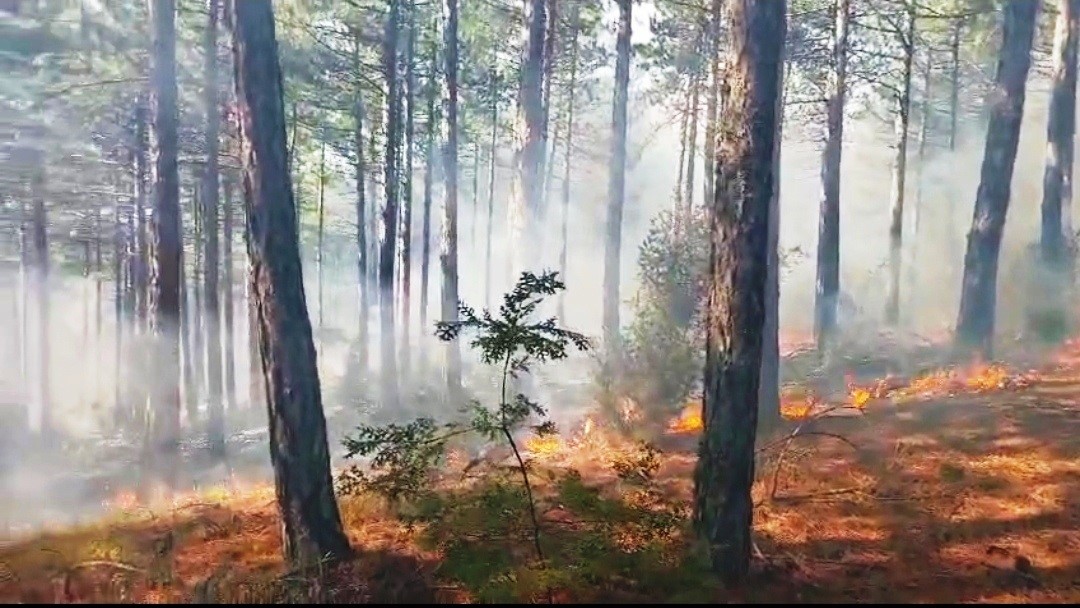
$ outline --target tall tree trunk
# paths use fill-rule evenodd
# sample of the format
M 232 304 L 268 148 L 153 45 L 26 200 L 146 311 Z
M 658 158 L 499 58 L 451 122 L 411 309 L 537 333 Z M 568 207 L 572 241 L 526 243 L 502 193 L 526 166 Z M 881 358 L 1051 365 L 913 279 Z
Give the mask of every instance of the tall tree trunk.
M 628 92 L 631 57 L 631 19 L 632 5 L 631 0 L 618 0 L 619 20 L 616 53 L 615 88 L 613 105 L 611 167 L 609 175 L 603 286 L 603 328 L 605 345 L 609 359 L 614 359 L 619 353 L 619 341 L 620 267 L 623 211 L 625 194 L 626 148 Z
M 325 141 L 320 148 L 320 158 L 318 192 L 317 225 L 316 259 L 317 277 L 318 331 L 315 340 L 317 350 L 321 355 L 321 348 L 325 317 L 324 312 L 324 259 L 325 215 L 325 182 L 326 178 L 325 167 Z
M 1031 54 L 1038 4 L 1024 0 L 1009 0 L 1004 7 L 1003 35 L 987 134 L 971 229 L 968 238 L 956 334 L 958 345 L 973 350 L 987 358 L 992 357 L 997 281 L 997 271 L 1001 240 L 1011 193 L 1011 184 L 1023 113 L 1026 81 L 1031 61 Z
M 187 421 L 190 426 L 195 426 L 199 420 L 197 379 L 193 354 L 195 347 L 195 341 L 194 316 L 192 300 L 188 291 L 188 280 L 186 270 L 186 254 L 181 245 L 180 276 L 180 294 L 181 328 L 179 340 L 181 359 L 181 374 L 183 382 L 183 400 L 184 408 L 187 413 Z M 183 225 L 181 220 L 181 235 L 183 232 Z
M 496 176 L 498 126 L 498 79 L 494 70 L 496 57 L 493 57 L 488 91 L 491 107 L 491 134 L 489 150 L 490 171 L 489 171 L 487 220 L 486 227 L 484 265 L 485 279 L 485 307 L 491 307 L 492 291 L 492 246 L 494 219 L 494 211 Z
M 514 254 L 506 259 L 512 270 L 507 280 L 515 281 L 517 272 L 534 269 L 537 262 L 535 252 L 543 250 L 541 225 L 542 217 L 542 186 L 546 148 L 545 114 L 543 100 L 543 63 L 546 32 L 546 0 L 525 0 L 525 20 L 527 37 L 522 60 L 516 133 L 521 143 L 516 155 L 517 170 L 512 183 L 514 187 L 511 194 L 510 215 L 511 240 L 515 243 Z
M 893 325 L 899 324 L 900 308 L 900 288 L 904 206 L 905 200 L 908 138 L 910 117 L 912 67 L 915 48 L 915 32 L 916 14 L 914 6 L 905 5 L 907 13 L 904 30 L 898 33 L 903 49 L 903 60 L 901 89 L 897 101 L 897 114 L 895 118 L 896 154 L 893 166 L 892 187 L 890 207 L 889 250 L 889 271 L 886 294 L 885 318 L 886 324 Z
M 268 0 L 232 0 L 231 5 L 234 65 L 243 152 L 245 198 L 248 208 L 249 251 L 256 290 L 260 351 L 268 402 L 271 459 L 275 471 L 277 503 L 282 516 L 284 555 L 293 567 L 313 567 L 327 558 L 345 558 L 350 552 L 333 491 L 326 432 L 312 332 L 305 301 L 291 181 L 287 168 L 282 81 L 271 4 Z
M 446 0 L 448 15 L 445 44 L 446 50 L 446 78 L 448 93 L 447 185 L 443 220 L 440 258 L 442 271 L 442 282 L 441 315 L 444 322 L 456 322 L 458 318 L 458 184 L 458 10 L 458 0 Z M 447 389 L 452 398 L 459 396 L 461 388 L 461 356 L 457 341 L 446 341 L 447 355 Z
M 402 223 L 402 266 L 401 270 L 402 292 L 402 331 L 401 358 L 403 369 L 402 373 L 407 376 L 411 367 L 412 357 L 410 345 L 412 328 L 411 320 L 412 252 L 412 217 L 415 123 L 415 96 L 416 86 L 415 53 L 417 33 L 416 16 L 417 10 L 415 0 L 409 0 L 405 65 L 406 75 L 405 111 L 406 115 L 405 125 L 404 184 Z
M 1047 133 L 1047 150 L 1044 173 L 1041 212 L 1041 250 L 1043 261 L 1048 267 L 1058 269 L 1066 259 L 1067 241 L 1073 235 L 1065 235 L 1063 228 L 1063 216 L 1073 213 L 1071 208 L 1077 75 L 1077 44 L 1080 37 L 1080 0 L 1058 0 L 1058 12 L 1054 44 L 1054 67 Z
M 397 353 L 394 314 L 394 280 L 395 252 L 397 240 L 398 206 L 400 188 L 398 166 L 400 139 L 400 119 L 401 107 L 399 94 L 398 61 L 398 38 L 401 16 L 401 0 L 389 0 L 389 13 L 385 29 L 383 56 L 384 74 L 388 93 L 386 98 L 387 116 L 385 167 L 385 204 L 383 208 L 383 231 L 379 263 L 379 280 L 381 331 L 380 335 L 381 351 L 381 397 L 384 406 L 390 411 L 395 411 L 398 403 Z
M 220 121 L 218 93 L 217 40 L 218 36 L 219 0 L 206 0 L 209 17 L 204 50 L 206 63 L 205 85 L 206 89 L 206 136 L 207 164 L 205 169 L 203 190 L 203 213 L 205 256 L 204 281 L 207 382 L 208 436 L 211 452 L 223 456 L 225 448 L 224 410 L 222 402 L 222 352 L 219 322 L 220 315 L 219 296 L 219 224 L 218 219 L 220 178 L 218 157 L 219 153 Z
M 684 211 L 683 206 L 683 198 L 684 192 L 683 187 L 687 164 L 689 120 L 690 118 L 689 102 L 684 99 L 678 104 L 681 110 L 681 118 L 679 134 L 679 152 L 678 169 L 674 192 L 675 196 L 674 207 L 678 212 Z M 692 79 L 690 83 L 692 86 Z
M 690 78 L 691 93 L 689 127 L 687 138 L 687 156 L 685 202 L 688 219 L 693 208 L 697 146 L 700 91 L 702 80 L 701 74 L 696 70 Z
M 230 409 L 237 406 L 236 396 L 235 363 L 234 298 L 233 258 L 232 256 L 234 209 L 233 200 L 233 183 L 231 178 L 226 178 L 224 186 L 224 211 L 222 221 L 222 252 L 223 282 L 222 299 L 224 334 L 224 384 L 225 402 Z
M 203 316 L 203 302 L 202 289 L 204 238 L 201 186 L 195 185 L 192 189 L 193 240 L 192 289 L 194 297 L 192 302 L 187 302 L 187 318 L 190 322 L 188 329 L 191 347 L 189 355 L 192 362 L 194 386 L 196 390 L 194 394 L 195 411 L 199 411 L 202 401 L 205 376 L 205 346 Z M 180 231 L 183 235 L 183 225 Z
M 363 139 L 364 113 L 363 99 L 359 80 L 355 83 L 354 118 L 355 123 L 354 144 L 356 156 L 356 232 L 359 309 L 359 337 L 358 360 L 360 375 L 365 376 L 368 368 L 369 324 L 371 286 L 368 269 L 367 214 L 367 203 L 365 194 L 365 182 L 367 171 Z M 353 72 L 358 78 L 360 74 L 360 41 L 359 34 L 355 34 L 353 52 Z
M 433 183 L 436 159 L 435 139 L 438 128 L 438 117 L 436 103 L 437 87 L 437 50 L 434 46 L 431 50 L 431 63 L 427 94 L 427 124 L 425 150 L 425 163 L 422 228 L 420 306 L 420 324 L 424 335 L 428 335 L 428 311 L 431 246 L 431 214 L 433 199 Z
M 850 13 L 850 0 L 836 0 L 834 8 L 835 18 L 833 37 L 832 62 L 833 74 L 830 93 L 827 103 L 827 140 L 822 156 L 821 176 L 823 193 L 820 205 L 815 308 L 815 337 L 818 350 L 826 351 L 836 330 L 840 279 L 840 198 L 844 116 L 845 109 L 848 36 L 848 21 Z
M 932 109 L 932 79 L 933 55 L 931 49 L 927 49 L 923 74 L 923 94 L 920 106 L 920 115 L 919 144 L 917 150 L 917 172 L 915 178 L 915 198 L 912 210 L 912 233 L 910 237 L 909 258 L 907 272 L 907 284 L 914 295 L 918 277 L 919 266 L 918 259 L 918 252 L 920 241 L 922 206 L 926 187 L 925 180 L 926 159 Z
M 152 247 L 155 257 L 152 276 L 150 305 L 155 345 L 153 360 L 157 365 L 156 373 L 152 374 L 154 388 L 150 455 L 151 468 L 168 487 L 174 486 L 176 461 L 178 453 L 180 410 L 181 406 L 179 376 L 180 291 L 182 280 L 182 251 L 179 191 L 178 159 L 175 0 L 154 0 L 151 4 L 153 39 L 151 93 L 154 168 L 153 172 L 154 212 L 152 216 Z
M 44 198 L 45 174 L 43 153 L 35 151 L 35 163 L 34 172 L 31 178 L 32 222 L 31 233 L 32 237 L 34 266 L 32 268 L 31 283 L 34 287 L 38 315 L 37 324 L 37 340 L 36 383 L 36 407 L 31 417 L 31 429 L 45 435 L 51 435 L 53 427 L 50 370 L 51 349 L 50 332 L 50 257 L 47 232 L 48 221 Z
M 148 250 L 147 209 L 149 161 L 148 147 L 149 143 L 148 131 L 149 113 L 148 100 L 144 94 L 140 94 L 136 107 L 136 126 L 134 192 L 136 223 L 134 227 L 136 243 L 136 262 L 133 268 L 136 297 L 136 327 L 141 333 L 148 325 L 148 303 L 149 299 L 148 272 L 150 254 Z
M 720 45 L 723 0 L 711 0 L 710 9 L 708 45 L 708 58 L 710 71 L 706 115 L 706 127 L 704 149 L 704 205 L 710 205 L 714 195 L 715 173 L 714 175 L 716 126 L 720 83 L 721 78 Z
M 470 232 L 469 241 L 474 255 L 479 254 L 479 248 L 476 236 L 480 216 L 479 203 L 479 186 L 481 159 L 482 153 L 480 147 L 480 141 L 479 132 L 473 136 L 472 149 L 472 158 L 473 162 L 472 173 L 471 198 L 472 196 L 471 211 Z
M 732 30 L 732 43 L 726 75 L 717 149 L 717 190 L 710 221 L 712 246 L 707 329 L 707 354 L 704 401 L 704 429 L 695 474 L 694 527 L 710 549 L 712 565 L 728 585 L 744 583 L 749 571 L 753 506 L 751 496 L 759 390 L 769 254 L 770 213 L 774 197 L 778 110 L 782 87 L 786 17 L 786 1 L 729 0 L 726 14 Z
M 556 58 L 558 47 L 557 42 L 559 17 L 558 12 L 558 0 L 546 0 L 546 18 L 543 65 L 543 100 L 544 166 L 541 174 L 543 183 L 539 185 L 540 212 L 537 221 L 537 230 L 546 241 L 547 225 L 550 217 L 550 191 L 554 164 L 553 159 L 558 137 L 557 123 L 554 134 L 551 128 L 551 99 L 557 71 Z M 540 261 L 545 269 L 552 260 L 548 253 L 550 246 L 545 246 L 539 251 Z
M 120 415 L 125 423 L 129 424 L 137 420 L 137 413 L 130 405 L 125 403 L 125 393 L 123 384 L 123 349 L 124 341 L 123 288 L 124 279 L 123 254 L 123 228 L 121 222 L 120 198 L 117 197 L 114 207 L 114 215 L 113 238 L 114 251 L 113 272 L 115 280 L 114 287 L 114 307 L 115 331 L 113 345 L 114 384 L 113 393 L 114 406 L 116 414 Z
M 959 96 L 960 84 L 959 80 L 960 70 L 960 47 L 962 27 L 963 23 L 961 19 L 956 19 L 953 24 L 952 35 L 950 43 L 950 113 L 949 146 L 950 151 L 955 151 L 956 147 L 959 115 Z
M 580 5 L 575 3 L 570 18 L 570 66 L 569 77 L 566 89 L 567 103 L 566 135 L 564 145 L 564 172 L 562 184 L 561 217 L 561 230 L 559 262 L 559 272 L 563 282 L 567 281 L 570 198 L 571 190 L 571 170 L 573 159 L 573 142 L 577 76 L 579 57 Z M 557 314 L 559 320 L 565 322 L 566 310 L 566 290 L 562 290 L 559 296 Z

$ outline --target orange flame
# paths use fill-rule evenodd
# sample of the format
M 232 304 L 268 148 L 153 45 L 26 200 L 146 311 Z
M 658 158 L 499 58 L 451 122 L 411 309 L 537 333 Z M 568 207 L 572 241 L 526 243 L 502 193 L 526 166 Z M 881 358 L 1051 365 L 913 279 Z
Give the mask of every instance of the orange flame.
M 702 405 L 702 401 L 690 401 L 684 408 L 679 417 L 671 421 L 668 426 L 668 432 L 678 434 L 686 434 L 695 433 L 703 430 Z
M 562 441 L 558 435 L 550 434 L 552 435 L 535 435 L 531 436 L 525 440 L 524 445 L 527 451 L 535 455 L 544 456 L 548 456 L 559 452 L 562 447 Z

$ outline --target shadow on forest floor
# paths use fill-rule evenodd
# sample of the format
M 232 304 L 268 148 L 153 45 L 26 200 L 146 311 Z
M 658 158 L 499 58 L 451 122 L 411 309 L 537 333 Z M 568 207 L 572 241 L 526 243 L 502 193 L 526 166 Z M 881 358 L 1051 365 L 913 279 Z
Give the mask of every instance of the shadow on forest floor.
M 616 474 L 612 463 L 649 457 L 616 438 L 599 434 L 561 455 L 538 456 L 537 476 L 544 516 L 546 570 L 530 562 L 528 527 L 513 497 L 502 480 L 454 487 L 435 501 L 464 506 L 452 516 L 431 503 L 393 512 L 370 496 L 341 497 L 342 513 L 358 558 L 313 577 L 291 577 L 282 572 L 279 525 L 270 488 L 192 498 L 157 515 L 138 509 L 97 525 L 0 544 L 0 601 L 443 602 L 552 599 L 557 602 L 729 601 L 772 602 L 1080 602 L 1080 353 L 1074 352 L 1035 373 L 1026 387 L 941 398 L 881 400 L 867 406 L 863 416 L 816 419 L 811 433 L 761 457 L 755 489 L 755 537 L 759 549 L 751 585 L 743 592 L 725 592 L 713 583 L 688 546 L 685 519 L 695 458 L 690 445 L 658 455 L 646 484 L 634 484 Z

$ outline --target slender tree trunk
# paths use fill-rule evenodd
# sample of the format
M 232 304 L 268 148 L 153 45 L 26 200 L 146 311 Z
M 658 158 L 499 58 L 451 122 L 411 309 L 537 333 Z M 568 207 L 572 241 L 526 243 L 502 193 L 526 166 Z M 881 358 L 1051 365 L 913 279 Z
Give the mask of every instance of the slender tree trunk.
M 325 317 L 324 312 L 324 259 L 325 215 L 325 182 L 326 178 L 325 167 L 325 142 L 320 147 L 320 157 L 318 195 L 316 256 L 317 280 L 318 331 L 315 340 L 317 350 L 321 355 L 321 348 Z
M 1073 170 L 1077 73 L 1077 44 L 1080 37 L 1080 0 L 1057 0 L 1058 12 L 1054 45 L 1054 68 L 1047 134 L 1047 150 L 1043 182 L 1043 198 L 1041 208 L 1041 251 L 1044 265 L 1058 270 L 1067 258 L 1068 241 L 1073 237 L 1063 232 L 1063 216 L 1071 214 L 1072 180 Z
M 155 259 L 151 281 L 150 307 L 155 345 L 153 360 L 158 368 L 152 376 L 154 391 L 152 421 L 151 468 L 167 486 L 172 487 L 175 481 L 175 466 L 178 453 L 180 409 L 181 405 L 179 375 L 180 292 L 183 274 L 178 163 L 178 117 L 177 104 L 175 0 L 154 0 L 151 4 L 153 40 L 151 87 L 151 105 L 153 117 L 154 195 L 155 199 L 152 227 L 153 250 Z
M 690 116 L 689 103 L 684 100 L 680 105 L 681 109 L 681 120 L 679 134 L 679 150 L 678 171 L 674 190 L 675 198 L 674 208 L 679 211 L 684 211 L 683 204 L 683 187 L 688 159 L 688 135 Z
M 921 215 L 926 185 L 925 180 L 925 173 L 928 137 L 930 133 L 929 127 L 932 109 L 931 101 L 932 97 L 932 76 L 933 56 L 931 50 L 927 49 L 923 74 L 923 96 L 920 106 L 920 122 L 919 143 L 917 151 L 917 172 L 915 178 L 915 198 L 912 210 L 912 233 L 910 237 L 909 259 L 907 273 L 907 283 L 911 291 L 915 295 L 919 272 L 918 252 L 920 241 Z
M 181 357 L 181 374 L 183 382 L 183 402 L 187 417 L 188 426 L 197 426 L 199 417 L 198 406 L 198 392 L 193 351 L 196 347 L 194 342 L 196 332 L 193 319 L 194 315 L 192 300 L 188 291 L 188 280 L 186 270 L 186 255 L 181 246 L 180 277 L 180 296 L 181 328 L 179 342 Z M 183 232 L 183 226 L 181 217 L 181 235 Z
M 405 156 L 403 180 L 404 184 L 402 234 L 402 331 L 401 358 L 404 375 L 408 376 L 412 361 L 410 344 L 412 327 L 411 322 L 412 250 L 412 214 L 415 134 L 415 98 L 416 86 L 415 53 L 417 32 L 415 0 L 409 0 L 405 67 L 406 71 L 405 120 Z
M 704 205 L 711 205 L 714 193 L 715 172 L 714 174 L 716 127 L 720 83 L 721 79 L 720 44 L 723 0 L 711 0 L 710 9 L 708 50 L 708 57 L 710 72 L 706 116 L 706 127 L 704 149 Z
M 129 405 L 124 403 L 125 399 L 123 365 L 124 328 L 123 301 L 122 293 L 124 280 L 123 253 L 123 228 L 121 222 L 121 201 L 117 197 L 114 207 L 114 215 L 113 238 L 114 251 L 113 272 L 115 280 L 114 287 L 114 305 L 115 331 L 113 345 L 114 384 L 113 395 L 115 412 L 121 415 L 126 423 L 134 422 L 137 413 Z
M 957 18 L 953 24 L 952 35 L 950 43 L 950 113 L 949 146 L 950 151 L 955 151 L 956 147 L 959 115 L 959 96 L 960 84 L 959 80 L 960 68 L 960 45 L 963 21 Z
M 284 556 L 292 567 L 314 567 L 328 558 L 343 558 L 351 554 L 333 491 L 326 432 L 313 339 L 305 301 L 291 181 L 287 167 L 282 83 L 271 3 L 267 0 L 235 0 L 231 1 L 234 65 L 243 152 L 245 198 L 248 208 L 249 255 L 253 271 L 261 358 L 268 405 L 271 460 L 275 471 L 277 503 L 281 513 Z
M 363 139 L 364 113 L 363 99 L 359 80 L 355 84 L 354 117 L 355 124 L 354 137 L 354 144 L 356 156 L 356 234 L 359 307 L 359 337 L 358 360 L 360 374 L 365 376 L 368 369 L 368 350 L 370 343 L 368 332 L 369 324 L 371 287 L 368 269 L 367 214 L 367 203 L 365 193 L 365 182 L 367 171 Z M 353 73 L 358 77 L 360 73 L 360 41 L 358 33 L 354 38 L 353 57 Z
M 558 140 L 557 121 L 554 135 L 551 128 L 551 99 L 557 71 L 556 59 L 558 47 L 557 43 L 558 29 L 558 8 L 559 0 L 546 0 L 546 19 L 543 65 L 543 129 L 545 141 L 544 156 L 544 165 L 542 175 L 543 183 L 539 185 L 540 210 L 537 229 L 546 241 L 547 225 L 550 218 L 550 191 L 554 164 L 553 159 Z M 548 253 L 550 246 L 544 246 L 539 252 L 541 263 L 545 269 L 552 260 Z
M 824 352 L 829 346 L 836 330 L 840 279 L 840 204 L 844 114 L 845 109 L 848 36 L 848 21 L 850 13 L 850 0 L 835 0 L 835 19 L 833 35 L 832 64 L 833 71 L 832 86 L 827 103 L 827 139 L 822 158 L 822 197 L 820 205 L 815 308 L 815 336 L 817 348 Z
M 762 349 L 769 256 L 770 213 L 777 184 L 775 163 L 783 69 L 786 22 L 786 1 L 728 0 L 727 15 L 731 28 L 730 72 L 725 73 L 722 118 L 718 133 L 716 195 L 711 216 L 712 245 L 707 330 L 707 354 L 703 420 L 705 425 L 695 475 L 694 525 L 708 547 L 713 566 L 728 585 L 742 584 L 749 573 L 753 505 L 751 499 Z
M 907 153 L 910 116 L 912 67 L 915 48 L 914 44 L 916 15 L 915 8 L 908 6 L 905 29 L 900 35 L 904 51 L 903 58 L 901 91 L 897 100 L 897 114 L 895 118 L 896 156 L 893 165 L 893 172 L 890 211 L 889 246 L 889 273 L 886 294 L 885 319 L 887 324 L 894 325 L 899 324 L 900 308 L 900 289 L 903 222 L 906 185 Z
M 623 212 L 625 193 L 626 147 L 628 92 L 631 58 L 631 0 L 618 0 L 619 16 L 618 34 L 616 48 L 616 63 L 612 126 L 613 133 L 611 159 L 612 164 L 609 175 L 604 272 L 603 317 L 604 340 L 609 360 L 618 357 L 620 328 L 619 312 L 620 296 L 620 267 Z
M 224 382 L 225 402 L 229 408 L 237 407 L 236 390 L 234 311 L 234 298 L 233 258 L 232 256 L 234 209 L 232 192 L 233 188 L 232 178 L 227 178 L 224 185 L 224 199 L 222 225 L 222 252 L 223 282 L 222 299 L 224 334 Z
M 686 214 L 689 219 L 693 208 L 697 146 L 700 91 L 702 79 L 700 73 L 696 72 L 691 75 L 691 93 L 689 127 L 687 138 L 686 195 L 685 193 Z
M 479 254 L 479 247 L 476 238 L 478 224 L 480 223 L 479 195 L 479 183 L 481 160 L 480 140 L 477 133 L 474 137 L 472 148 L 472 158 L 473 162 L 472 173 L 472 182 L 471 191 L 472 203 L 469 240 L 473 255 Z
M 499 119 L 497 90 L 498 86 L 498 80 L 493 71 L 490 76 L 489 93 L 491 108 L 491 134 L 489 150 L 490 167 L 488 189 L 488 201 L 485 246 L 485 307 L 491 307 L 492 293 L 492 246 L 494 219 L 494 211 L 496 176 L 498 124 Z M 495 57 L 493 59 L 493 70 Z
M 206 0 L 209 18 L 205 43 L 206 74 L 205 78 L 207 119 L 206 126 L 207 163 L 204 176 L 203 197 L 204 210 L 203 214 L 205 251 L 204 281 L 207 381 L 208 435 L 211 452 L 224 456 L 225 442 L 224 409 L 222 401 L 222 356 L 219 320 L 220 316 L 219 295 L 219 224 L 218 219 L 220 179 L 218 161 L 219 151 L 220 121 L 218 93 L 217 40 L 218 36 L 219 0 Z
M 135 180 L 134 197 L 136 220 L 135 230 L 136 246 L 136 263 L 134 267 L 134 273 L 136 297 L 136 328 L 141 332 L 147 327 L 149 294 L 148 279 L 149 275 L 148 270 L 150 255 L 148 249 L 146 212 L 148 192 L 149 154 L 148 155 L 149 137 L 148 131 L 149 113 L 148 101 L 144 95 L 140 95 L 136 108 L 136 129 Z
M 401 17 L 401 0 L 389 0 L 389 15 L 386 23 L 383 56 L 383 64 L 387 90 L 387 124 L 385 164 L 385 204 L 383 210 L 383 231 L 379 263 L 379 278 L 381 333 L 381 396 L 384 406 L 390 411 L 396 410 L 398 403 L 397 353 L 394 314 L 394 267 L 398 220 L 398 205 L 400 188 L 398 167 L 400 140 L 400 119 L 401 107 L 399 94 L 398 61 L 398 35 Z
M 191 347 L 190 356 L 193 365 L 196 411 L 200 408 L 202 403 L 206 368 L 205 363 L 205 341 L 203 312 L 204 308 L 202 289 L 202 276 L 204 276 L 203 260 L 204 242 L 204 220 L 202 212 L 202 188 L 197 184 L 192 190 L 192 213 L 194 221 L 193 242 L 192 286 L 194 298 L 188 309 L 188 319 L 190 320 L 189 335 Z
M 561 244 L 559 258 L 559 269 L 562 280 L 567 282 L 570 199 L 571 191 L 571 170 L 573 159 L 573 140 L 578 63 L 579 59 L 580 5 L 574 4 L 570 20 L 570 61 L 569 78 L 566 89 L 567 101 L 567 113 L 564 155 L 564 172 L 562 186 L 561 217 Z M 560 320 L 565 322 L 566 310 L 566 290 L 562 290 L 559 295 L 557 315 Z
M 1026 82 L 1031 61 L 1031 51 L 1039 3 L 1022 0 L 1010 0 L 1004 5 L 1003 36 L 987 134 L 979 188 L 977 192 L 971 230 L 968 236 L 956 337 L 959 346 L 974 351 L 987 358 L 992 357 L 995 314 L 998 263 L 1001 239 L 1011 194 L 1011 184 L 1023 113 Z
M 51 287 L 50 282 L 51 267 L 47 233 L 48 221 L 44 197 L 45 172 L 43 154 L 35 151 L 35 167 L 31 179 L 32 221 L 31 234 L 34 256 L 34 264 L 31 275 L 31 283 L 34 287 L 38 316 L 36 329 L 37 333 L 36 390 L 37 394 L 36 407 L 31 418 L 31 429 L 47 436 L 53 433 L 53 424 L 50 370 L 51 349 L 50 332 Z
M 458 318 L 458 192 L 458 130 L 458 0 L 446 0 L 448 16 L 445 45 L 446 49 L 446 78 L 448 93 L 448 133 L 446 202 L 444 206 L 440 259 L 442 270 L 442 299 L 441 315 L 444 322 L 456 322 Z M 447 388 L 451 397 L 459 397 L 461 389 L 461 356 L 457 341 L 447 341 Z
M 428 335 L 428 311 L 431 246 L 431 214 L 433 199 L 433 182 L 436 159 L 435 139 L 438 128 L 438 117 L 436 103 L 437 87 L 437 50 L 433 46 L 431 53 L 430 79 L 428 83 L 427 116 L 427 125 L 425 149 L 425 163 L 422 228 L 422 245 L 420 301 L 420 324 L 422 328 L 422 335 Z

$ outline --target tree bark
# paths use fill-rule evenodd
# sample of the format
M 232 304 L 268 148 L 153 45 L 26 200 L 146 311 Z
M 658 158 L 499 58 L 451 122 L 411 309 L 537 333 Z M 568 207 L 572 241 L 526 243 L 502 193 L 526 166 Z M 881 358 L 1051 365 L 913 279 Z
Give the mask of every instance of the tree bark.
M 248 208 L 249 256 L 251 261 L 259 331 L 259 344 L 268 404 L 271 459 L 275 473 L 277 501 L 283 524 L 283 548 L 287 562 L 294 567 L 313 567 L 328 558 L 344 558 L 350 554 L 333 491 L 315 350 L 305 301 L 291 181 L 286 150 L 282 83 L 271 3 L 266 0 L 232 0 L 231 7 L 234 64 L 244 168 L 244 190 Z
M 996 300 L 997 274 L 1001 240 L 1011 193 L 1011 184 L 1023 113 L 1026 81 L 1031 61 L 1030 57 L 1039 3 L 1022 0 L 1009 0 L 1004 7 L 1003 34 L 980 177 L 966 253 L 956 336 L 958 347 L 971 350 L 987 358 L 992 357 Z
M 605 233 L 606 237 L 603 288 L 603 328 L 605 345 L 609 359 L 613 359 L 619 354 L 620 318 L 619 314 L 620 294 L 620 264 L 623 212 L 625 193 L 626 148 L 627 126 L 628 92 L 631 58 L 631 30 L 632 8 L 631 0 L 618 0 L 619 16 L 616 55 L 615 85 L 613 105 L 611 166 L 608 185 L 608 200 Z
M 204 280 L 207 380 L 208 436 L 211 452 L 223 456 L 225 449 L 224 407 L 222 401 L 222 350 L 219 320 L 220 316 L 219 295 L 219 223 L 218 219 L 220 178 L 218 157 L 219 153 L 220 120 L 218 92 L 217 41 L 218 36 L 219 0 L 206 0 L 209 17 L 205 42 L 206 134 L 207 164 L 205 170 L 203 191 L 205 255 Z
M 897 101 L 897 114 L 895 118 L 896 156 L 893 165 L 892 187 L 890 209 L 889 248 L 889 271 L 886 295 L 885 320 L 888 325 L 899 324 L 900 305 L 901 254 L 902 250 L 904 205 L 905 199 L 908 138 L 910 118 L 912 68 L 915 48 L 914 43 L 916 16 L 915 8 L 905 4 L 907 14 L 904 30 L 898 33 L 903 49 L 903 60 L 901 89 Z
M 325 182 L 326 178 L 325 167 L 325 142 L 320 147 L 319 183 L 318 188 L 316 260 L 318 295 L 318 335 L 315 339 L 317 351 L 321 352 L 322 333 L 324 326 L 324 256 L 325 234 Z
M 685 196 L 686 216 L 691 217 L 693 206 L 696 169 L 696 162 L 698 131 L 698 123 L 700 104 L 700 91 L 703 78 L 699 72 L 695 71 L 691 76 L 690 84 L 691 90 L 689 128 L 687 136 L 687 158 Z
M 400 144 L 400 121 L 401 107 L 399 94 L 398 61 L 398 38 L 401 16 L 401 0 L 389 0 L 388 18 L 386 23 L 383 56 L 383 65 L 387 91 L 387 120 L 385 166 L 385 204 L 383 208 L 383 231 L 379 263 L 381 370 L 381 398 L 384 406 L 390 411 L 396 411 L 398 403 L 397 355 L 394 310 L 394 272 L 397 237 L 399 194 L 400 190 L 398 164 Z
M 178 450 L 181 402 L 179 377 L 180 292 L 183 278 L 180 206 L 179 199 L 175 0 L 152 0 L 151 7 L 153 39 L 151 86 L 151 108 L 153 119 L 153 157 L 154 209 L 151 234 L 154 260 L 150 291 L 150 315 L 155 345 L 153 360 L 157 368 L 152 376 L 154 388 L 150 453 L 151 470 L 170 488 L 175 484 L 175 469 Z
M 775 147 L 779 145 L 777 123 L 782 87 L 786 17 L 786 1 L 730 0 L 727 4 L 727 20 L 731 27 L 732 43 L 724 85 L 722 116 L 718 134 L 716 195 L 710 220 L 712 245 L 707 330 L 707 354 L 704 401 L 704 428 L 695 475 L 695 528 L 708 546 L 713 566 L 728 585 L 742 584 L 748 575 L 751 547 L 752 501 L 750 492 L 754 476 L 754 449 L 761 364 L 769 254 L 770 215 L 776 185 Z
M 448 16 L 446 32 L 446 78 L 448 93 L 448 107 L 447 177 L 446 202 L 444 206 L 440 260 L 442 271 L 442 305 L 441 315 L 444 322 L 456 322 L 458 318 L 458 170 L 458 0 L 446 0 Z M 461 357 L 458 341 L 446 341 L 447 355 L 447 389 L 452 398 L 458 397 L 461 389 Z
M 1073 169 L 1077 73 L 1077 44 L 1080 37 L 1080 0 L 1057 0 L 1058 12 L 1054 44 L 1054 67 L 1047 133 L 1047 150 L 1043 182 L 1043 198 L 1041 208 L 1041 251 L 1044 265 L 1058 270 L 1067 258 L 1068 241 L 1073 237 L 1063 232 L 1063 215 L 1071 214 L 1072 178 Z
M 827 103 L 827 140 L 822 156 L 822 198 L 820 204 L 815 311 L 815 336 L 817 348 L 822 352 L 828 348 L 836 330 L 840 275 L 840 211 L 841 169 L 846 86 L 848 31 L 848 20 L 850 12 L 850 0 L 836 0 L 834 8 L 835 14 L 832 66 L 833 70 L 832 86 Z

